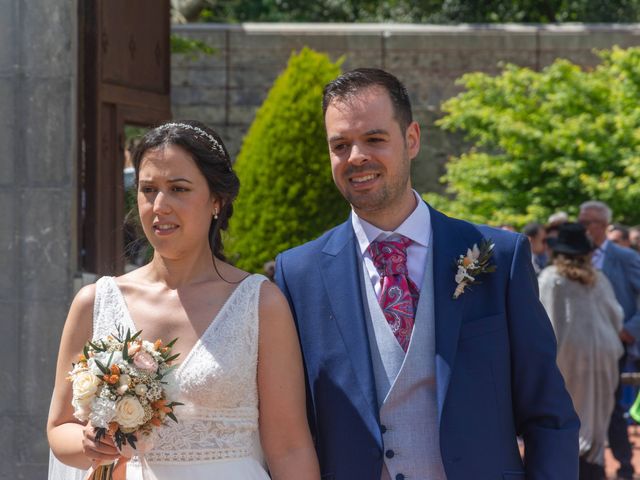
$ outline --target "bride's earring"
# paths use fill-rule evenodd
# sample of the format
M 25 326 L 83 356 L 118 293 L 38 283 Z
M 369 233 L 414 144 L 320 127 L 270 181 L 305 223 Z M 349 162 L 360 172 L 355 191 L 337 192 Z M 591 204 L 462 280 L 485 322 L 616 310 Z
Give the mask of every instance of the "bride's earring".
M 216 207 L 214 210 L 214 214 L 213 216 L 214 220 L 218 220 L 218 210 Z

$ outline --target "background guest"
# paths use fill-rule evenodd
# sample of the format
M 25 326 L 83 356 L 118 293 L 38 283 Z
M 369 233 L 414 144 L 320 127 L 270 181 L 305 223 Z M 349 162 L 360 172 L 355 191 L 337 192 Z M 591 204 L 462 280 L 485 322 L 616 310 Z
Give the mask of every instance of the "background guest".
M 614 408 L 614 393 L 618 384 L 618 362 L 624 351 L 618 334 L 622 326 L 623 312 L 606 277 L 591 266 L 590 255 L 593 246 L 587 237 L 583 226 L 575 223 L 567 223 L 560 226 L 559 236 L 548 241 L 553 248 L 552 265 L 542 271 L 539 277 L 541 300 L 549 315 L 558 341 L 557 361 L 581 422 L 580 433 L 580 480 L 601 480 L 605 479 L 604 464 L 604 453 L 610 416 Z
M 546 251 L 546 229 L 539 223 L 533 222 L 528 224 L 523 228 L 522 233 L 527 236 L 530 243 L 532 255 L 532 262 L 536 274 L 539 274 L 541 270 L 545 267 L 548 259 Z
M 587 201 L 580 206 L 579 221 L 586 229 L 588 235 L 596 247 L 592 257 L 593 266 L 604 273 L 612 285 L 616 298 L 624 310 L 624 320 L 620 336 L 625 348 L 625 355 L 621 358 L 619 366 L 621 371 L 625 370 L 627 364 L 632 366 L 632 360 L 638 356 L 636 341 L 640 336 L 640 314 L 637 301 L 640 291 L 640 255 L 633 250 L 620 247 L 607 239 L 607 228 L 611 221 L 612 213 L 610 209 L 605 203 L 598 201 Z M 624 415 L 628 407 L 623 400 L 623 390 L 620 385 L 616 391 L 616 404 L 611 419 L 609 430 L 609 442 L 613 455 L 620 463 L 618 477 L 624 479 L 632 479 L 634 471 L 631 461 L 632 453 L 627 430 L 627 423 Z
M 607 230 L 607 236 L 608 240 L 622 247 L 629 248 L 631 247 L 629 231 L 627 227 L 623 225 L 618 223 L 610 224 Z
M 629 234 L 630 244 L 631 248 L 639 252 L 640 252 L 640 225 L 636 225 L 638 226 L 634 226 L 629 229 Z

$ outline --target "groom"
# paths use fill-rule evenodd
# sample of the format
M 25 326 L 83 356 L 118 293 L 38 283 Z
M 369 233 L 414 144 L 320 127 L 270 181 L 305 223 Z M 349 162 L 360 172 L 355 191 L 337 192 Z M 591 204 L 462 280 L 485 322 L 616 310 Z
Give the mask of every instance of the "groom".
M 393 75 L 378 69 L 357 69 L 339 77 L 324 88 L 323 107 L 334 182 L 353 209 L 349 220 L 315 240 L 281 254 L 277 259 L 276 281 L 289 300 L 296 321 L 306 368 L 308 413 L 324 479 L 345 480 L 403 479 L 412 480 L 568 480 L 577 479 L 579 423 L 555 362 L 555 339 L 550 323 L 537 297 L 537 285 L 526 237 L 450 218 L 426 205 L 411 187 L 410 166 L 420 148 L 420 128 L 413 120 L 407 90 Z M 468 269 L 466 278 L 456 264 L 477 244 L 489 260 L 479 271 Z M 516 435 L 523 437 L 527 456 L 523 464 L 519 453 Z

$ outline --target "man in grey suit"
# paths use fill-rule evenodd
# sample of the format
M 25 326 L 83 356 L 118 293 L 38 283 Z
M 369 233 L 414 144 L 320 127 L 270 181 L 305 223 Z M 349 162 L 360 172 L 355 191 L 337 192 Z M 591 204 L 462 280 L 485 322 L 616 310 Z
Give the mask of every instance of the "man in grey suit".
M 579 221 L 584 226 L 596 247 L 592 259 L 593 265 L 604 273 L 612 285 L 618 301 L 624 310 L 624 326 L 619 336 L 625 347 L 625 353 L 620 362 L 621 370 L 630 357 L 638 359 L 638 340 L 640 340 L 640 312 L 637 301 L 640 291 L 640 254 L 630 249 L 621 247 L 607 239 L 607 228 L 611 221 L 612 211 L 605 203 L 597 201 L 587 201 L 580 206 Z M 627 432 L 627 425 L 624 417 L 625 407 L 621 403 L 622 389 L 620 385 L 616 392 L 616 403 L 609 427 L 609 442 L 614 455 L 621 465 L 617 476 L 622 479 L 632 479 L 634 472 L 631 462 L 632 454 Z

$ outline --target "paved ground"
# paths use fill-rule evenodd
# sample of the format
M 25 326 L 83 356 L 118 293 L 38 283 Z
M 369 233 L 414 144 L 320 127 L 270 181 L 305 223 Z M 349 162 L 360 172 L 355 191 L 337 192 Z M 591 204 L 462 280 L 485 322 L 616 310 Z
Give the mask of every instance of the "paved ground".
M 629 436 L 631 441 L 634 445 L 633 463 L 635 468 L 636 474 L 635 479 L 640 479 L 640 425 L 629 426 Z M 618 467 L 618 462 L 613 457 L 607 448 L 605 455 L 605 462 L 607 477 L 610 480 L 615 480 L 616 477 L 615 473 Z

